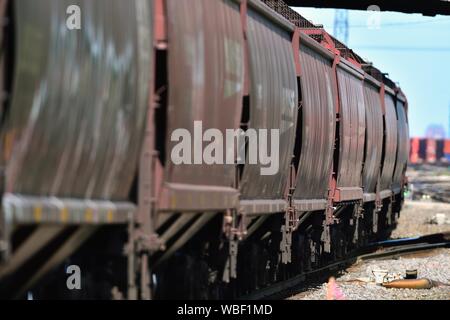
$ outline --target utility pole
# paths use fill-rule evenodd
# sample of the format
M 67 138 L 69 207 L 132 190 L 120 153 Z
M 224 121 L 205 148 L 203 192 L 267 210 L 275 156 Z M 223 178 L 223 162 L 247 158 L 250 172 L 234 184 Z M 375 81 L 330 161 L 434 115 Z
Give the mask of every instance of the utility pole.
M 334 26 L 334 37 L 345 44 L 349 43 L 348 42 L 349 34 L 349 27 L 348 10 L 342 9 L 337 9 L 336 11 L 335 9 Z

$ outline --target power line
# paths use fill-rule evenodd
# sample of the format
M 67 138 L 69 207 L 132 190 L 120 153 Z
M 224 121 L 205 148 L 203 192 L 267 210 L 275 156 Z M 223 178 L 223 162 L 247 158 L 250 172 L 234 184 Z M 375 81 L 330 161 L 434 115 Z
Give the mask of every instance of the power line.
M 396 22 L 390 23 L 381 23 L 380 27 L 388 27 L 407 26 L 416 25 L 432 23 L 441 22 L 450 22 L 450 19 L 446 18 L 442 18 L 444 19 L 436 19 L 421 21 L 400 22 L 394 23 Z M 365 28 L 368 26 L 366 25 L 351 25 L 348 27 L 353 28 Z
M 355 49 L 360 50 L 362 49 L 367 50 L 377 50 L 396 51 L 428 51 L 443 52 L 450 51 L 450 47 L 417 47 L 397 46 L 355 46 Z
M 400 22 L 394 23 L 396 22 L 390 23 L 382 23 L 380 24 L 380 28 L 389 27 L 398 27 L 416 25 L 432 23 L 443 22 L 450 22 L 450 19 L 446 18 L 441 18 L 443 19 L 436 19 L 421 21 Z M 361 24 L 359 25 L 348 25 L 348 28 L 368 28 L 368 24 Z M 326 28 L 330 28 L 330 26 L 325 26 Z

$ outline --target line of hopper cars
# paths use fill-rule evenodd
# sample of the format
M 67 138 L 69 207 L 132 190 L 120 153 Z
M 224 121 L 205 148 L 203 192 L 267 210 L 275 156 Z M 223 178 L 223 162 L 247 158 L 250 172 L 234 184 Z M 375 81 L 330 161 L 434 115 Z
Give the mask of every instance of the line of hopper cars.
M 2 48 L 2 69 L 3 101 L 1 113 L 2 210 L 0 216 L 0 295 L 9 298 L 20 298 L 30 291 L 35 298 L 235 298 L 338 259 L 373 239 L 386 237 L 394 226 L 402 205 L 409 145 L 406 96 L 391 80 L 327 33 L 288 8 L 282 1 L 234 0 L 39 0 L 2 1 L 0 6 L 3 19 Z M 171 132 L 179 128 L 193 130 L 194 121 L 202 121 L 204 129 L 280 129 L 280 170 L 273 176 L 261 176 L 261 165 L 174 165 L 171 160 Z M 67 265 L 78 265 L 82 272 L 83 290 L 66 289 Z M 67 6 L 76 4 L 81 8 L 82 22 L 80 30 L 67 30 Z

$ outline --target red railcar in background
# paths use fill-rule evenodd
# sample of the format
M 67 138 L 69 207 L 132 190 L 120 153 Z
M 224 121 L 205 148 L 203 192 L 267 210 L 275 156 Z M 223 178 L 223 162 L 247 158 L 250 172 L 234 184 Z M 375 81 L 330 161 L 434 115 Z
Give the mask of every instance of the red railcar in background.
M 450 163 L 450 139 L 416 138 L 410 138 L 410 147 L 409 160 L 410 164 L 443 164 Z
M 448 140 L 445 140 L 444 147 L 444 156 L 447 162 L 450 162 L 450 139 L 446 139 Z
M 418 138 L 411 138 L 410 141 L 410 153 L 409 162 L 413 164 L 419 163 L 419 159 L 420 159 L 419 155 L 420 147 L 420 139 Z

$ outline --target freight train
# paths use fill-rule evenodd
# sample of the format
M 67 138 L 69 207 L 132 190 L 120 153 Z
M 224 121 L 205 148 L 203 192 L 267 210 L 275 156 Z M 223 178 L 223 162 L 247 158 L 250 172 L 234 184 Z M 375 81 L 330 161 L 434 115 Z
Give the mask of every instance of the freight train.
M 406 97 L 393 81 L 321 28 L 307 20 L 278 0 L 39 0 L 1 0 L 0 5 L 2 22 L 1 83 L 2 87 L 1 132 L 0 295 L 5 298 L 156 299 L 186 298 L 195 299 L 236 298 L 336 261 L 373 240 L 386 238 L 395 225 L 402 206 L 409 145 Z M 171 155 L 176 144 L 171 134 L 180 128 L 194 136 L 196 122 L 223 135 L 227 130 L 279 130 L 279 162 L 276 174 L 262 175 L 263 163 L 233 160 L 228 164 L 175 163 Z M 67 286 L 74 270 L 79 273 L 81 285 Z M 79 18 L 79 28 L 68 28 L 68 19 Z M 244 150 L 250 150 L 253 144 L 244 139 Z M 71 5 L 80 10 L 67 10 Z

